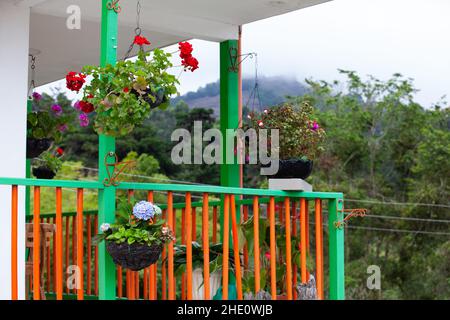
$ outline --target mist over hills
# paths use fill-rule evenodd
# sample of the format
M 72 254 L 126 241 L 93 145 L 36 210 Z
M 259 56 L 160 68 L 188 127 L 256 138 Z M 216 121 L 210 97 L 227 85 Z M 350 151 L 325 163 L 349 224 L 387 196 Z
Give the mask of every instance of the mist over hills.
M 307 92 L 307 87 L 295 79 L 278 76 L 276 77 L 260 77 L 258 81 L 259 95 L 262 107 L 278 104 L 284 101 L 286 96 L 295 96 L 302 95 Z M 172 100 L 174 105 L 181 100 L 185 102 L 192 108 L 212 108 L 216 117 L 219 113 L 220 85 L 219 80 L 201 87 L 196 92 L 189 92 Z M 257 98 L 255 101 L 253 96 L 249 99 L 253 92 L 254 95 L 255 81 L 253 78 L 244 78 L 242 82 L 243 92 L 243 104 L 250 109 L 258 109 L 259 104 Z

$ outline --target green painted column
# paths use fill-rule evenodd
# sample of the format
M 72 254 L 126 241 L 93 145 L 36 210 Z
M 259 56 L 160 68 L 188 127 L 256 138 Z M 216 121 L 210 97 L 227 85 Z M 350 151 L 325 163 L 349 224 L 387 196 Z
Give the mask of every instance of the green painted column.
M 25 189 L 25 212 L 26 216 L 30 215 L 31 211 L 31 197 L 30 188 L 28 185 Z M 25 174 L 26 178 L 31 178 L 31 159 L 27 158 L 26 157 L 26 161 Z M 32 109 L 32 100 L 28 99 L 27 100 L 27 113 L 29 113 Z
M 101 43 L 101 49 L 100 62 L 102 66 L 109 64 L 115 64 L 117 55 L 117 31 L 118 27 L 117 18 L 117 13 L 113 10 L 107 8 L 108 0 L 102 0 Z M 105 242 L 103 241 L 99 246 L 99 300 L 112 300 L 116 299 L 116 267 L 106 250 Z M 115 187 L 111 186 L 99 191 L 98 205 L 99 225 L 103 223 L 113 223 L 115 219 L 115 205 L 116 191 Z M 107 177 L 107 169 L 104 163 L 105 155 L 110 152 L 115 152 L 115 138 L 109 136 L 99 135 L 99 152 L 98 156 L 99 178 L 100 183 Z
M 345 300 L 345 281 L 344 258 L 344 227 L 338 228 L 335 226 L 335 222 L 342 221 L 344 217 L 343 208 L 343 198 L 338 198 L 329 200 L 329 215 L 328 219 L 329 229 L 329 288 L 329 298 L 332 300 Z
M 220 170 L 220 178 L 221 186 L 234 187 L 240 187 L 240 170 L 236 160 L 237 158 L 234 154 L 234 140 L 230 136 L 227 140 L 227 131 L 233 131 L 237 129 L 239 124 L 238 75 L 237 67 L 235 68 L 237 57 L 232 58 L 233 54 L 237 54 L 238 40 L 228 40 L 220 43 L 220 129 L 223 137 L 222 146 L 222 162 Z M 226 161 L 227 154 L 233 158 L 233 164 L 227 164 Z M 221 210 L 220 224 L 223 226 L 223 210 Z M 237 212 L 237 221 L 240 221 L 239 212 Z M 221 237 L 224 230 L 221 227 Z

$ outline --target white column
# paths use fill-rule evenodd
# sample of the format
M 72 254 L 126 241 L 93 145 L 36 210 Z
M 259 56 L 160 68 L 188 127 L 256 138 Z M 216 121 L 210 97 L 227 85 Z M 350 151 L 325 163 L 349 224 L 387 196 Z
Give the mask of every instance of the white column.
M 17 6 L 11 1 L 2 1 L 0 3 L 0 68 L 1 72 L 0 85 L 0 177 L 25 177 L 26 137 L 26 119 L 27 113 L 26 109 L 28 70 L 29 33 L 30 8 Z M 11 186 L 0 186 L 0 299 L 11 299 Z M 25 291 L 24 241 L 25 219 L 25 196 L 24 187 L 19 188 L 18 263 L 19 267 L 18 278 L 19 299 L 23 299 Z

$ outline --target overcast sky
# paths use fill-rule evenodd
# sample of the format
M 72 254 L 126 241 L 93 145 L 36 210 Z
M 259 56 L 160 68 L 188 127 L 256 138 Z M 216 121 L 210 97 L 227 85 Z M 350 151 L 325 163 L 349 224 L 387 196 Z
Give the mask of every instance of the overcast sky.
M 446 94 L 450 101 L 450 0 L 335 0 L 323 4 L 249 24 L 243 27 L 243 53 L 252 52 L 258 53 L 258 69 L 260 75 L 296 77 L 300 82 L 307 78 L 330 80 L 339 79 L 337 69 L 355 70 L 362 75 L 370 74 L 385 80 L 394 73 L 399 72 L 408 77 L 414 78 L 416 88 L 420 90 L 416 97 L 417 101 L 427 108 Z M 194 39 L 195 53 L 200 62 L 200 69 L 181 78 L 181 93 L 194 90 L 210 82 L 217 81 L 219 74 L 219 44 Z M 254 60 L 247 59 L 243 64 L 244 76 L 253 77 L 255 66 Z

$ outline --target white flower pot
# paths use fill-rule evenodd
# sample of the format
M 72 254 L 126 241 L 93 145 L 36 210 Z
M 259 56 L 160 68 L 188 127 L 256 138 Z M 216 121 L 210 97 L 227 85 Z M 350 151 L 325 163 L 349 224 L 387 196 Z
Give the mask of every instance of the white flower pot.
M 204 290 L 203 273 L 203 269 L 197 268 L 193 271 L 192 276 L 193 300 L 204 300 Z M 222 276 L 222 272 L 220 270 L 214 272 L 210 274 L 210 299 L 212 299 L 221 285 Z

